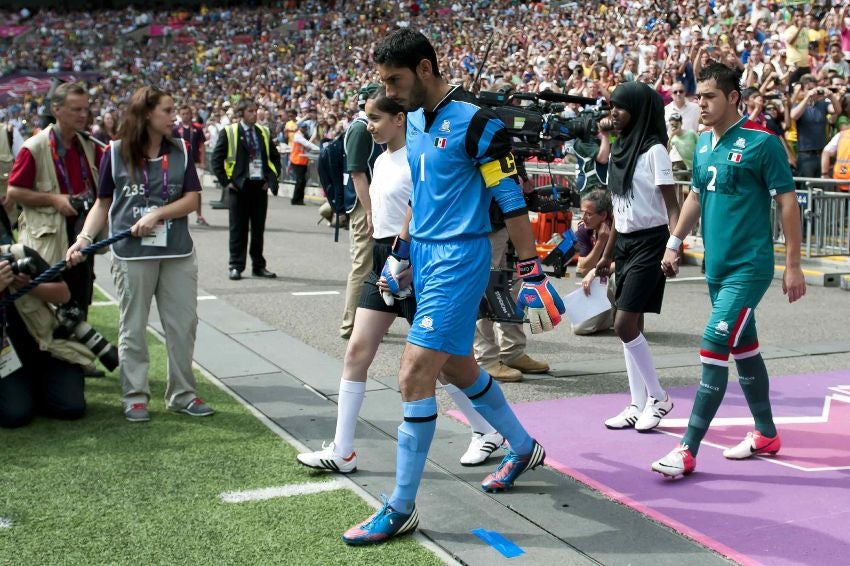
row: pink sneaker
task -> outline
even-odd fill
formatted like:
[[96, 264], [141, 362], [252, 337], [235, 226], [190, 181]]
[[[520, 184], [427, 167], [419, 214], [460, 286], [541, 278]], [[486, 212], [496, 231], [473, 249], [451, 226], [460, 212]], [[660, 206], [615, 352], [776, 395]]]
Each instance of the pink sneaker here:
[[687, 445], [680, 444], [672, 451], [662, 458], [652, 463], [651, 469], [668, 477], [674, 478], [680, 475], [688, 475], [694, 471], [696, 462]]
[[736, 460], [746, 459], [756, 455], [761, 455], [765, 454], [774, 455], [781, 449], [781, 441], [778, 433], [773, 437], [767, 437], [763, 435], [758, 431], [754, 431], [747, 434], [746, 438], [741, 442], [734, 446], [723, 451], [724, 458]]

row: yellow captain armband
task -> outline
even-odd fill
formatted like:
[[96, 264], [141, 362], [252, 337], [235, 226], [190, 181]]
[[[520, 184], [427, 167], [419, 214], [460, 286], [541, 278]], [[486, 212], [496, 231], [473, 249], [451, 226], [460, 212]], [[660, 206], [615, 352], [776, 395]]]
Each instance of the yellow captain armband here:
[[513, 176], [517, 174], [516, 162], [512, 153], [508, 154], [480, 166], [480, 171], [487, 187], [491, 188], [499, 184], [501, 180], [507, 177]]

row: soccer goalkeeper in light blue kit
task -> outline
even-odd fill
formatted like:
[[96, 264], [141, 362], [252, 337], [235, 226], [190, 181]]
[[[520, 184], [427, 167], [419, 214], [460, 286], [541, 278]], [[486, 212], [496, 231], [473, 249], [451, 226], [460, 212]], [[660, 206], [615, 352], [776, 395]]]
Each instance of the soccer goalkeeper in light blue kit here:
[[509, 442], [511, 449], [496, 471], [483, 480], [482, 489], [490, 491], [510, 489], [519, 475], [544, 463], [545, 451], [525, 430], [507, 403], [498, 384], [478, 366], [471, 352], [478, 307], [488, 281], [491, 255], [488, 234], [491, 230], [488, 208], [494, 198], [505, 214], [507, 230], [521, 260], [517, 264], [517, 273], [523, 282], [517, 305], [530, 320], [533, 333], [549, 330], [559, 323], [565, 306], [543, 273], [537, 254], [505, 124], [460, 87], [448, 84], [440, 74], [434, 48], [423, 34], [404, 28], [389, 34], [376, 48], [375, 57], [387, 95], [408, 111], [407, 154], [413, 181], [409, 222], [400, 233], [383, 274], [390, 291], [399, 291], [410, 285], [397, 265], [410, 261], [417, 308], [399, 371], [404, 421], [399, 425], [395, 490], [379, 511], [342, 535], [346, 543], [356, 545], [379, 543], [414, 530], [419, 525], [415, 499], [436, 425], [437, 409], [434, 386], [440, 372], [469, 397], [476, 410]]

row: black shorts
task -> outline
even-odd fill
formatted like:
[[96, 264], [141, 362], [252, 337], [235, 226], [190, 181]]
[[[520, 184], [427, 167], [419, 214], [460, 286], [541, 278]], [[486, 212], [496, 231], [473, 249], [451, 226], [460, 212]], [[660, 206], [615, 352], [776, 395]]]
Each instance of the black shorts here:
[[617, 309], [625, 312], [642, 313], [660, 313], [666, 279], [661, 270], [660, 266], [669, 236], [669, 228], [665, 225], [629, 233], [617, 233], [614, 252], [616, 289], [615, 296]]
[[394, 238], [384, 238], [375, 240], [373, 250], [373, 265], [372, 270], [364, 283], [358, 303], [358, 308], [363, 308], [375, 311], [391, 313], [406, 319], [411, 324], [416, 311], [416, 301], [412, 293], [408, 298], [401, 300], [396, 299], [392, 306], [387, 306], [382, 297], [377, 282], [386, 260], [390, 255]]

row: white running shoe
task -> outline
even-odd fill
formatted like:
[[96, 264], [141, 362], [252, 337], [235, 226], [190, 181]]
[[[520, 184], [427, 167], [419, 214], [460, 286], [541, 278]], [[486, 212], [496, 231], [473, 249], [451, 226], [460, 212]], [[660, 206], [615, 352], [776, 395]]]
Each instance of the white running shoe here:
[[737, 460], [750, 458], [752, 456], [765, 454], [774, 455], [781, 449], [781, 443], [779, 435], [772, 437], [763, 436], [760, 432], [756, 431], [748, 432], [745, 439], [735, 446], [724, 450], [723, 456], [728, 459], [733, 459]]
[[503, 445], [504, 439], [500, 433], [496, 432], [485, 434], [473, 432], [469, 447], [460, 459], [460, 463], [465, 466], [474, 466], [482, 464], [491, 456], [493, 452]]
[[659, 425], [663, 417], [669, 413], [673, 409], [674, 405], [668, 394], [665, 400], [658, 400], [651, 396], [648, 397], [646, 405], [640, 417], [634, 426], [637, 431], [642, 432], [651, 430]]
[[352, 452], [347, 458], [342, 456], [337, 455], [334, 451], [335, 445], [333, 442], [327, 445], [323, 441], [322, 450], [318, 451], [298, 454], [297, 459], [299, 463], [310, 468], [342, 473], [345, 474], [352, 473], [357, 471], [356, 462], [356, 453]]
[[622, 429], [634, 427], [641, 415], [641, 411], [637, 406], [632, 404], [627, 407], [619, 414], [605, 421], [605, 426], [610, 429]]
[[690, 451], [688, 446], [680, 444], [664, 457], [652, 463], [651, 469], [668, 477], [674, 478], [680, 475], [688, 475], [694, 471], [696, 462], [695, 458]]

